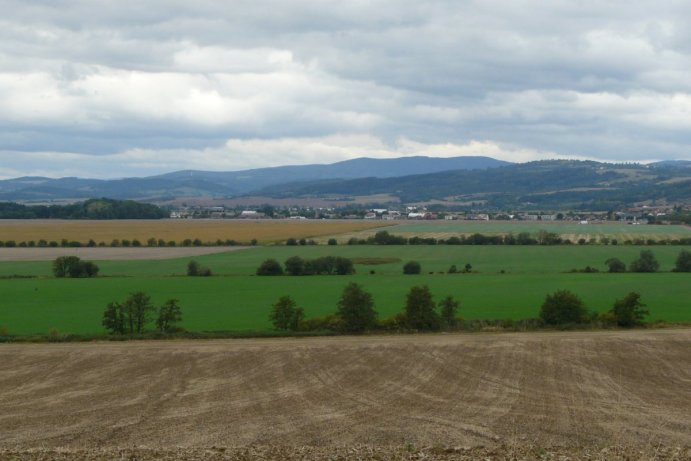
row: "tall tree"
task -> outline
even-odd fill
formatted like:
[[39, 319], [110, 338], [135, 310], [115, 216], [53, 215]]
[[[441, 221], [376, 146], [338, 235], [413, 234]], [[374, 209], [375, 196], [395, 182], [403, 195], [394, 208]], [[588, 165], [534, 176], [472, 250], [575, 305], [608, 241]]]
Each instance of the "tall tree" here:
[[105, 309], [102, 323], [104, 327], [114, 334], [126, 334], [125, 323], [125, 319], [123, 307], [120, 303], [114, 302], [110, 302]]
[[439, 306], [441, 311], [440, 315], [443, 325], [448, 328], [452, 328], [456, 326], [458, 322], [456, 315], [459, 307], [459, 302], [449, 295], [441, 301], [440, 300]]
[[441, 325], [439, 316], [435, 309], [435, 305], [432, 295], [428, 286], [413, 286], [407, 295], [406, 300], [405, 312], [407, 323], [409, 328], [423, 331], [434, 330], [438, 330]]
[[338, 302], [337, 316], [342, 320], [344, 329], [349, 332], [362, 332], [372, 328], [376, 324], [377, 314], [374, 308], [374, 303], [371, 294], [364, 290], [361, 286], [356, 283], [349, 283], [345, 288]]
[[631, 327], [643, 324], [644, 317], [649, 315], [649, 311], [644, 309], [645, 305], [640, 300], [640, 294], [634, 292], [630, 292], [621, 300], [617, 299], [610, 311], [617, 325], [624, 327]]
[[172, 330], [176, 324], [182, 320], [182, 314], [178, 299], [168, 299], [163, 305], [159, 307], [159, 313], [156, 322], [157, 328], [162, 332], [168, 332]]
[[140, 291], [131, 294], [129, 298], [124, 302], [123, 307], [128, 328], [130, 333], [134, 333], [141, 334], [150, 319], [150, 315], [154, 308], [154, 307], [149, 296]]

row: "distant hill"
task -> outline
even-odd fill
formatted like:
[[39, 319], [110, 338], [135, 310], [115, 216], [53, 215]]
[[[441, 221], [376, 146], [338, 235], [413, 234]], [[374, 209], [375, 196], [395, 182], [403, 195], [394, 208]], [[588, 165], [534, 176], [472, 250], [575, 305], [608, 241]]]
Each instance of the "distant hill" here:
[[110, 180], [71, 178], [54, 179], [37, 177], [27, 177], [0, 181], [0, 201], [18, 201], [72, 199], [81, 199], [95, 197], [107, 197], [119, 199], [134, 199], [147, 200], [176, 197], [205, 196], [227, 197], [247, 194], [274, 185], [306, 180], [349, 179], [368, 177], [386, 178], [461, 169], [472, 170], [501, 167], [510, 163], [486, 157], [468, 157], [438, 158], [418, 156], [389, 159], [362, 158], [324, 165], [285, 166], [230, 172], [218, 172], [187, 170], [151, 177]]
[[405, 203], [444, 200], [451, 203], [480, 203], [489, 208], [504, 209], [537, 208], [612, 209], [636, 203], [653, 203], [659, 201], [678, 203], [691, 203], [691, 168], [671, 168], [669, 164], [645, 165], [619, 165], [587, 161], [552, 160], [516, 164], [480, 171], [458, 170], [390, 178], [362, 178], [343, 181], [317, 181], [278, 185], [266, 188], [258, 193], [274, 197], [333, 196], [394, 194]]

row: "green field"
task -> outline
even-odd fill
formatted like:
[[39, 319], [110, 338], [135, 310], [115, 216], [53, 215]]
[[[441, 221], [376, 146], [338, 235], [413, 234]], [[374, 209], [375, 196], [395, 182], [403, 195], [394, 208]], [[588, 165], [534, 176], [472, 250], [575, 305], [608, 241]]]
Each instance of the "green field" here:
[[492, 234], [502, 234], [526, 232], [534, 234], [541, 230], [545, 230], [567, 236], [581, 235], [598, 239], [602, 237], [617, 238], [622, 242], [626, 240], [635, 238], [672, 239], [686, 237], [691, 237], [691, 227], [680, 225], [634, 225], [614, 222], [581, 224], [576, 222], [542, 221], [421, 221], [417, 222], [406, 222], [388, 230], [392, 233], [410, 235], [455, 234], [469, 234], [473, 233]]
[[[691, 273], [669, 273], [678, 254], [685, 247], [665, 246], [651, 247], [586, 245], [582, 246], [348, 246], [268, 247], [197, 257], [197, 261], [213, 270], [216, 275], [208, 278], [183, 276], [189, 258], [157, 261], [98, 261], [103, 276], [96, 279], [55, 279], [50, 276], [51, 262], [0, 262], [0, 276], [15, 274], [40, 276], [32, 279], [0, 279], [0, 324], [14, 334], [46, 333], [53, 327], [64, 333], [100, 333], [103, 310], [108, 302], [125, 299], [129, 293], [141, 290], [149, 293], [157, 305], [169, 298], [180, 298], [184, 316], [183, 327], [196, 331], [229, 330], [263, 330], [269, 328], [268, 315], [271, 305], [282, 295], [291, 295], [310, 317], [333, 313], [342, 288], [351, 281], [363, 284], [372, 293], [381, 318], [402, 311], [406, 293], [412, 285], [428, 284], [437, 300], [450, 294], [461, 301], [460, 315], [467, 319], [486, 318], [492, 319], [536, 317], [545, 295], [559, 289], [570, 289], [580, 295], [592, 310], [607, 311], [615, 299], [637, 290], [651, 312], [651, 320], [691, 322]], [[293, 254], [311, 258], [328, 255], [356, 258], [384, 258], [401, 260], [378, 265], [356, 264], [357, 274], [352, 276], [258, 277], [252, 274], [263, 259], [274, 258], [282, 262]], [[642, 248], [651, 249], [661, 264], [661, 272], [652, 274], [573, 274], [565, 271], [589, 265], [605, 270], [604, 260], [614, 256], [629, 264]], [[401, 266], [410, 259], [422, 263], [424, 274], [415, 276], [401, 275]], [[444, 274], [452, 263], [460, 269], [467, 263], [472, 264], [474, 274]]]

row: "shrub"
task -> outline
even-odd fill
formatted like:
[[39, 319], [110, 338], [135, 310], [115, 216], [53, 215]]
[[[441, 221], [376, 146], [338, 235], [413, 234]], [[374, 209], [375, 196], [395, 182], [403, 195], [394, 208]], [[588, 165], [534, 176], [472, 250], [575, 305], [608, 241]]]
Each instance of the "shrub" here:
[[420, 263], [416, 261], [408, 261], [403, 267], [403, 273], [407, 275], [411, 275], [420, 274], [422, 269]]
[[330, 238], [328, 241], [328, 245], [333, 246], [337, 245], [337, 240], [334, 238]]
[[610, 258], [605, 261], [605, 263], [608, 267], [608, 272], [613, 273], [617, 273], [626, 272], [626, 266], [620, 259], [616, 258]]
[[260, 276], [274, 276], [283, 275], [283, 270], [280, 264], [276, 260], [272, 259], [267, 259], [261, 264], [257, 270], [256, 274]]
[[98, 266], [94, 262], [82, 261], [79, 257], [73, 256], [63, 256], [56, 258], [53, 262], [53, 275], [58, 278], [68, 277], [72, 278], [87, 277], [94, 277], [98, 274], [99, 270]]
[[586, 322], [588, 318], [588, 314], [587, 309], [579, 296], [567, 290], [559, 290], [554, 293], [546, 296], [540, 310], [540, 318], [548, 325], [560, 325], [572, 323], [578, 324]]

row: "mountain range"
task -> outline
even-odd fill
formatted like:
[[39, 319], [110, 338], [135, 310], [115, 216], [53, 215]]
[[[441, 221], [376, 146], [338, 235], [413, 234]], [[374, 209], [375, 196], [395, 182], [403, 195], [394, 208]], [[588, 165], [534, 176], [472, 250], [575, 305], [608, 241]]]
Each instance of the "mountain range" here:
[[102, 197], [155, 201], [184, 197], [208, 197], [225, 198], [251, 195], [278, 198], [320, 197], [339, 198], [388, 195], [406, 203], [434, 201], [461, 206], [472, 204], [497, 209], [558, 208], [611, 209], [634, 204], [691, 204], [691, 161], [664, 161], [646, 165], [557, 160], [511, 163], [485, 157], [436, 158], [419, 156], [390, 159], [361, 158], [325, 165], [286, 166], [230, 172], [186, 170], [151, 177], [110, 180], [71, 178], [54, 179], [38, 177], [26, 177], [0, 181], [0, 200], [29, 202]]

